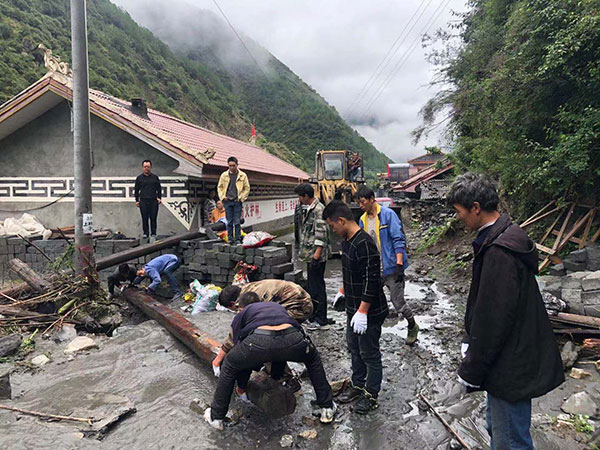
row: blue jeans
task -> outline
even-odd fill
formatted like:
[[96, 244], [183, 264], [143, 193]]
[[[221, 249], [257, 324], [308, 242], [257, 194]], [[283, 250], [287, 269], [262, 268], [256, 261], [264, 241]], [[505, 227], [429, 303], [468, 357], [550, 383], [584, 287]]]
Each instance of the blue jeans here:
[[237, 201], [226, 201], [224, 203], [226, 214], [227, 224], [228, 240], [230, 244], [233, 244], [236, 240], [241, 242], [241, 226], [240, 224], [242, 208], [242, 203]]
[[487, 427], [491, 440], [490, 450], [534, 450], [532, 439], [530, 434], [531, 414], [531, 400], [526, 400], [513, 403], [493, 396], [488, 393], [486, 414], [487, 420]]
[[163, 274], [167, 279], [170, 288], [173, 294], [178, 295], [182, 293], [179, 287], [179, 284], [174, 275], [174, 272], [180, 267], [181, 263], [181, 259], [179, 259], [175, 262], [170, 263], [164, 268]]

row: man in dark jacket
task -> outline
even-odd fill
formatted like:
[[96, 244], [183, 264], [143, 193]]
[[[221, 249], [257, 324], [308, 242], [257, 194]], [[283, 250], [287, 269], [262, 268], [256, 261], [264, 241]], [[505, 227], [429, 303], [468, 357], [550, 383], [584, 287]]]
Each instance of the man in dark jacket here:
[[356, 223], [349, 207], [341, 201], [331, 201], [324, 210], [323, 217], [335, 233], [342, 237], [342, 269], [347, 318], [346, 334], [347, 344], [351, 357], [351, 366], [352, 370], [351, 385], [339, 398], [340, 403], [347, 403], [359, 399], [353, 411], [363, 415], [378, 407], [377, 397], [381, 387], [383, 372], [382, 357], [380, 349], [380, 340], [383, 322], [388, 314], [387, 300], [382, 288], [379, 252], [372, 238]]
[[161, 202], [161, 185], [158, 176], [152, 173], [152, 164], [150, 160], [144, 160], [142, 164], [143, 173], [136, 178], [134, 190], [135, 194], [136, 206], [139, 207], [142, 219], [143, 233], [143, 238], [147, 238], [151, 234], [151, 241], [155, 241], [157, 230], [157, 219], [158, 209]]
[[459, 381], [470, 390], [484, 390], [488, 393], [487, 410], [488, 431], [491, 438], [491, 448], [496, 450], [534, 449], [529, 429], [531, 420], [531, 399], [545, 394], [564, 382], [562, 363], [556, 342], [536, 281], [538, 258], [536, 246], [519, 226], [511, 223], [510, 218], [497, 212], [498, 196], [494, 185], [482, 175], [468, 173], [457, 178], [448, 195], [448, 203], [454, 207], [458, 217], [469, 229], [479, 231], [473, 243], [474, 253], [473, 276], [467, 303], [465, 319], [466, 341], [463, 345], [463, 359], [458, 371]]
[[109, 294], [111, 299], [115, 297], [115, 293], [114, 291], [115, 287], [120, 288], [122, 283], [133, 283], [136, 277], [136, 271], [126, 263], [122, 263], [124, 264], [120, 264], [113, 274], [108, 277], [107, 281]]

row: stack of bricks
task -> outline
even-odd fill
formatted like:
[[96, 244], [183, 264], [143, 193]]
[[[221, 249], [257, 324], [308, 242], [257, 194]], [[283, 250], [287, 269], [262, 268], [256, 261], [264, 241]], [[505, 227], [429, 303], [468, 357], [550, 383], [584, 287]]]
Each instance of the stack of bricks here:
[[288, 281], [300, 282], [302, 278], [302, 270], [294, 270], [292, 259], [292, 245], [281, 241], [272, 241], [269, 245], [258, 248], [244, 248], [240, 245], [229, 245], [219, 240], [204, 240], [199, 239], [190, 241], [182, 241], [178, 247], [182, 258], [183, 279], [187, 282], [196, 279], [202, 283], [211, 282], [220, 286], [224, 286], [232, 282], [235, 274], [235, 266], [241, 261], [258, 267], [258, 279], [284, 279]]

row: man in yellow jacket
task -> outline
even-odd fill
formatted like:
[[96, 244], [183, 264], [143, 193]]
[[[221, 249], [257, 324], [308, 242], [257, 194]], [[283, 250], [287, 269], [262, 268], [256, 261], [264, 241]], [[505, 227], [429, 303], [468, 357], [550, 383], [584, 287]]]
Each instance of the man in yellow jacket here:
[[227, 223], [228, 241], [230, 244], [241, 243], [241, 226], [240, 222], [242, 210], [242, 204], [248, 197], [250, 191], [250, 187], [247, 175], [238, 168], [238, 161], [236, 157], [232, 156], [227, 159], [229, 169], [221, 174], [217, 188], [219, 198], [223, 203], [225, 208]]

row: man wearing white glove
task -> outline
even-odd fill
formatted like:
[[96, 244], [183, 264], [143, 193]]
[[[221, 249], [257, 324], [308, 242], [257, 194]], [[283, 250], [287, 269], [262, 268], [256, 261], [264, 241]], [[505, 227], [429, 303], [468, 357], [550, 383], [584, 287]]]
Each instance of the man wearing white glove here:
[[380, 256], [373, 239], [355, 222], [352, 212], [344, 202], [334, 201], [328, 204], [323, 213], [323, 217], [335, 233], [342, 237], [342, 257], [343, 285], [346, 302], [347, 323], [346, 332], [347, 343], [352, 359], [352, 369], [351, 386], [337, 398], [341, 404], [358, 400], [353, 411], [363, 415], [378, 407], [377, 399], [383, 376], [380, 342], [382, 324], [388, 314], [388, 307], [381, 281], [380, 264]]

